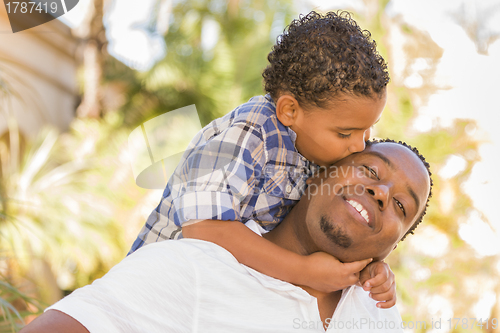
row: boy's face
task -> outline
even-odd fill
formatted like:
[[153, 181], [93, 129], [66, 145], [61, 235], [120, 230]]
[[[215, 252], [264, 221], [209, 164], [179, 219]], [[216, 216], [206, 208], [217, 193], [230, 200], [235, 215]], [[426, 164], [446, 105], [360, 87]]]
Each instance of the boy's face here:
[[289, 127], [297, 134], [296, 145], [297, 150], [307, 159], [321, 166], [329, 166], [335, 162], [353, 153], [364, 150], [366, 140], [370, 139], [371, 128], [379, 119], [386, 103], [386, 91], [381, 98], [372, 98], [347, 95], [340, 96], [339, 99], [326, 108], [312, 107], [303, 108], [299, 105], [296, 109], [296, 117]]

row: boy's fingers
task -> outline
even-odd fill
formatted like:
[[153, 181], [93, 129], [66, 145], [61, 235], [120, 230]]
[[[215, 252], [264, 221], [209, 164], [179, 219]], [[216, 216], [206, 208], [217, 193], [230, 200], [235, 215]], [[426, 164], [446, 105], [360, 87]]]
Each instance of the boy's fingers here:
[[370, 292], [369, 296], [373, 299], [377, 301], [388, 301], [394, 299], [392, 298], [396, 298], [396, 293], [391, 290], [388, 291], [383, 293], [376, 293]]
[[[393, 288], [395, 293], [395, 282], [388, 280], [387, 280], [381, 284], [377, 286], [373, 286], [370, 288], [369, 289], [371, 293], [377, 294], [384, 293], [392, 290]], [[371, 282], [366, 281], [369, 283]]]
[[348, 263], [344, 263], [344, 268], [347, 272], [358, 273], [365, 267], [374, 259], [370, 258], [368, 259], [362, 260]]
[[363, 287], [374, 288], [383, 285], [384, 283], [388, 286], [392, 285], [394, 281], [394, 279], [390, 279], [386, 272], [382, 272], [384, 273], [379, 273], [374, 276], [373, 278], [369, 279], [363, 283]]
[[359, 280], [361, 287], [363, 287], [366, 291], [365, 284], [371, 277], [370, 276], [367, 268], [366, 268], [362, 270], [359, 275]]
[[378, 308], [387, 309], [393, 307], [396, 303], [396, 297], [394, 297], [394, 298], [388, 301], [383, 302], [383, 301], [377, 303], [376, 305]]

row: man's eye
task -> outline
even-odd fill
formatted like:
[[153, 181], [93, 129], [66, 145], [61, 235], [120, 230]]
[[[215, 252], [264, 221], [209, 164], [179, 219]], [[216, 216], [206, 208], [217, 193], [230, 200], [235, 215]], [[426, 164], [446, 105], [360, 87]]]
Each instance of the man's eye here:
[[370, 173], [370, 177], [372, 176], [376, 178], [377, 179], [379, 179], [377, 172], [373, 169], [368, 166], [364, 165], [362, 166]]
[[406, 212], [404, 206], [401, 202], [396, 199], [394, 199], [396, 203], [400, 209], [403, 213], [406, 218]]

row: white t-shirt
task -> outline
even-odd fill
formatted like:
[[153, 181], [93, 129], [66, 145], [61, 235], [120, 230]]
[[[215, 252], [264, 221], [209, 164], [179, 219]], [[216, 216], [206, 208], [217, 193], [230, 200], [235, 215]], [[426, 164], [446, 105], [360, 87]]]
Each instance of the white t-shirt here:
[[[76, 319], [92, 333], [131, 332], [274, 332], [324, 332], [317, 305], [317, 300], [302, 289], [289, 283], [269, 277], [239, 263], [228, 251], [213, 243], [192, 239], [184, 239], [176, 241], [163, 241], [143, 247], [112, 268], [104, 277], [87, 286], [79, 289], [47, 309], [55, 309], [65, 313]], [[333, 315], [329, 320], [332, 332], [400, 332], [401, 319], [396, 306], [389, 309], [377, 309], [376, 304], [361, 287], [354, 286], [345, 290]]]

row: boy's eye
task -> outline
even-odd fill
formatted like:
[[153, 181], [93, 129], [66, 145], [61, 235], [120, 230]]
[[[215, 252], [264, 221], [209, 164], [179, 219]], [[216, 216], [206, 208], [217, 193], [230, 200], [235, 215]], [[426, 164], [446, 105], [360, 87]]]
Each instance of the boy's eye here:
[[344, 134], [339, 132], [338, 135], [340, 138], [345, 139], [349, 138], [351, 135], [352, 134]]
[[401, 202], [396, 199], [394, 199], [397, 205], [403, 213], [406, 218], [406, 212], [404, 206]]
[[368, 166], [364, 165], [363, 166], [365, 169], [370, 175], [371, 178], [372, 176], [376, 178], [377, 179], [379, 179], [377, 172], [373, 169]]

